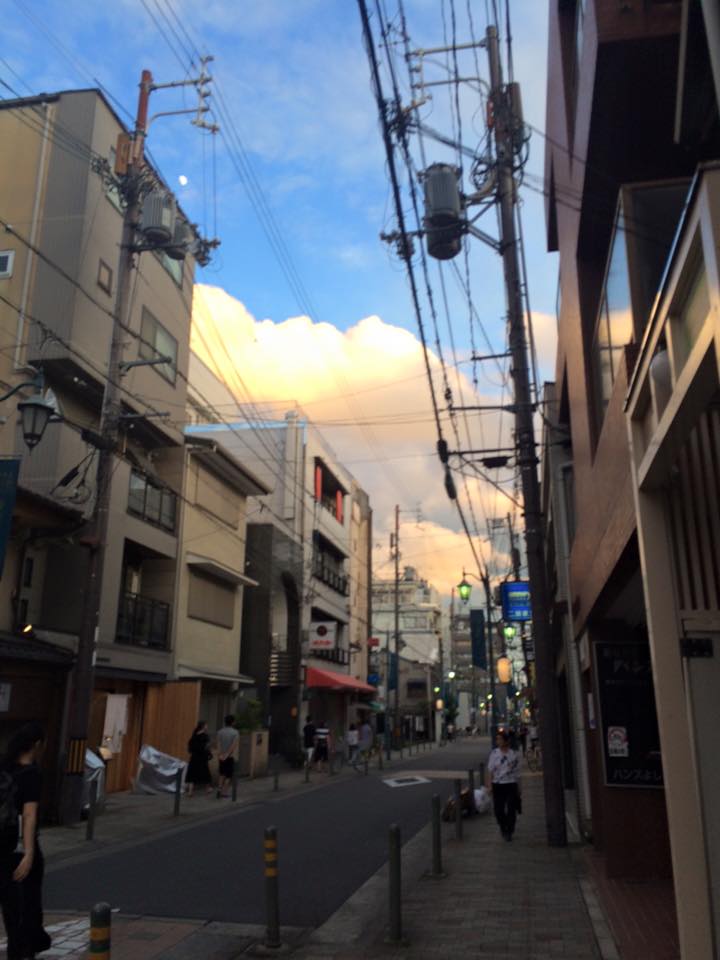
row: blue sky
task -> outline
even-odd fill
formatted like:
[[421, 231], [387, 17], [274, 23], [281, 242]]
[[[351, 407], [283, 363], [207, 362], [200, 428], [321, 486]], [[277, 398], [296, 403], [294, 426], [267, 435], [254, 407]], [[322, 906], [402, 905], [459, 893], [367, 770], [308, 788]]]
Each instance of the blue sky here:
[[[152, 157], [192, 218], [223, 242], [210, 266], [198, 272], [198, 281], [224, 290], [248, 309], [251, 325], [267, 320], [272, 332], [285, 332], [285, 338], [268, 337], [276, 351], [289, 339], [287, 319], [310, 312], [314, 322], [291, 330], [312, 345], [319, 321], [333, 326], [330, 349], [342, 356], [344, 388], [334, 379], [334, 393], [350, 390], [356, 400], [346, 416], [366, 416], [373, 426], [351, 434], [333, 426], [330, 412], [338, 407], [331, 392], [321, 398], [293, 379], [294, 398], [309, 403], [309, 413], [325, 419], [331, 441], [372, 495], [379, 541], [384, 539], [395, 502], [420, 502], [430, 532], [446, 545], [426, 553], [406, 554], [444, 589], [471, 558], [458, 533], [459, 524], [444, 493], [436, 459], [430, 466], [434, 440], [430, 417], [424, 434], [382, 423], [391, 380], [378, 384], [373, 352], [382, 353], [384, 342], [398, 344], [409, 389], [392, 393], [394, 407], [427, 411], [429, 398], [415, 339], [397, 338], [397, 328], [418, 337], [405, 271], [377, 235], [394, 227], [385, 158], [355, 0], [203, 0], [117, 0], [111, 5], [89, 0], [6, 0], [0, 64], [0, 95], [25, 94], [93, 86], [96, 78], [106, 88], [125, 122], [134, 113], [141, 70], [149, 67], [158, 83], [184, 78], [192, 71], [193, 47], [213, 55], [214, 98], [224, 101], [221, 137], [202, 134], [184, 117], [160, 119], [151, 126], [148, 144]], [[515, 77], [522, 85], [525, 119], [544, 130], [547, 4], [541, 0], [511, 0]], [[524, 187], [522, 197], [531, 300], [538, 317], [543, 377], [551, 376], [557, 270], [556, 257], [546, 254], [542, 196]], [[451, 32], [454, 7], [459, 42], [469, 39], [469, 9], [478, 35], [485, 32], [487, 2], [474, 0], [404, 0], [412, 47], [440, 45]], [[505, 301], [500, 258], [474, 240], [468, 252], [475, 306], [496, 350], [503, 349]], [[451, 333], [459, 359], [467, 358], [471, 345], [468, 308], [454, 283], [448, 283], [449, 324], [442, 316], [437, 336], [449, 358]], [[475, 91], [462, 86], [460, 110], [466, 142], [473, 147], [481, 139], [484, 115]], [[438, 87], [422, 110], [423, 119], [439, 131], [452, 131], [449, 89]], [[154, 92], [150, 112], [193, 106], [194, 94], [189, 90]], [[529, 186], [539, 187], [545, 143], [533, 134], [528, 165]], [[478, 487], [482, 515], [505, 515], [508, 500], [490, 501], [487, 489]], [[446, 148], [426, 141], [428, 162], [454, 158]], [[281, 239], [281, 253], [269, 243], [258, 213], [258, 196], [263, 220]], [[220, 313], [238, 317], [234, 303], [215, 297]], [[460, 55], [460, 74], [474, 71], [473, 53]], [[492, 380], [480, 375], [480, 393], [498, 394]], [[477, 225], [495, 233], [493, 209]], [[382, 0], [390, 18], [397, 24], [395, 0]], [[446, 575], [435, 562], [444, 549], [449, 557]], [[438, 67], [428, 67], [428, 79], [443, 76], [443, 56]], [[259, 400], [287, 399], [288, 386], [275, 399], [265, 390]], [[486, 52], [478, 52], [480, 71], [487, 77]], [[233, 162], [226, 143], [243, 144]], [[288, 256], [295, 279], [294, 290], [287, 280]], [[377, 316], [382, 322], [358, 327], [365, 318]], [[248, 171], [255, 190], [255, 204], [248, 193]], [[437, 263], [431, 262], [431, 276], [437, 285]]]

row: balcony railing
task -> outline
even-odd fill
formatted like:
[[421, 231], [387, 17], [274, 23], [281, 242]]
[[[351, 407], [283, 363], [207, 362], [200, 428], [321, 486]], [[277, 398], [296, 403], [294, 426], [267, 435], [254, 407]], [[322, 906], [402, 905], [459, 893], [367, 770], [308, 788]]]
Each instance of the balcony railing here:
[[125, 593], [121, 595], [116, 634], [116, 642], [162, 650], [167, 650], [169, 645], [169, 625], [170, 609], [169, 604], [133, 593]]
[[341, 648], [337, 648], [332, 650], [313, 650], [309, 651], [309, 655], [315, 658], [327, 661], [341, 665], [348, 665], [350, 660], [349, 651]]
[[324, 583], [345, 596], [349, 596], [349, 578], [344, 574], [340, 572], [324, 561], [323, 556], [315, 556], [313, 563], [313, 575]]
[[154, 483], [143, 475], [134, 470], [131, 473], [128, 500], [128, 512], [153, 525], [160, 527], [169, 533], [174, 534], [176, 529], [177, 497], [175, 493], [167, 488]]

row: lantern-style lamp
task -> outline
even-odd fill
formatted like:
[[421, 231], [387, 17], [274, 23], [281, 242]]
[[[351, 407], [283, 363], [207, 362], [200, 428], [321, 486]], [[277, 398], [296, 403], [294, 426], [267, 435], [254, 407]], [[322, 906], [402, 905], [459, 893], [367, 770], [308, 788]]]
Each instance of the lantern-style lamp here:
[[51, 417], [56, 411], [46, 400], [41, 392], [19, 403], [17, 408], [21, 415], [23, 437], [27, 446], [31, 450], [40, 442]]
[[467, 603], [470, 597], [472, 589], [472, 585], [466, 579], [464, 574], [463, 578], [457, 586], [458, 593], [462, 602]]
[[503, 634], [505, 638], [509, 640], [513, 639], [516, 635], [516, 627], [511, 624], [506, 624], [503, 628]]
[[502, 683], [506, 683], [510, 682], [512, 675], [512, 667], [509, 658], [504, 656], [499, 658], [496, 663], [498, 680]]

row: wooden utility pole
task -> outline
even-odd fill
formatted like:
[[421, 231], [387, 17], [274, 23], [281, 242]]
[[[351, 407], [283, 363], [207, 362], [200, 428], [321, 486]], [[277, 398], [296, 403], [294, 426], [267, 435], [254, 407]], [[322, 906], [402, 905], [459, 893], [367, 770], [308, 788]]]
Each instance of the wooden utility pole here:
[[394, 551], [395, 571], [394, 594], [394, 652], [396, 672], [396, 679], [394, 695], [393, 726], [393, 736], [397, 730], [399, 722], [399, 702], [400, 668], [399, 660], [400, 644], [400, 578], [399, 565], [400, 561], [399, 538], [399, 529], [400, 507], [396, 504], [395, 512]]
[[540, 714], [540, 733], [543, 755], [547, 839], [551, 846], [567, 844], [562, 773], [560, 729], [549, 618], [549, 597], [547, 589], [540, 495], [526, 344], [515, 222], [516, 185], [513, 176], [513, 113], [509, 95], [503, 84], [497, 29], [492, 25], [487, 28], [486, 43], [489, 60], [500, 210], [500, 239], [508, 307], [509, 335], [514, 390], [515, 428], [523, 495], [528, 567], [531, 586], [533, 626], [536, 656], [536, 677]]

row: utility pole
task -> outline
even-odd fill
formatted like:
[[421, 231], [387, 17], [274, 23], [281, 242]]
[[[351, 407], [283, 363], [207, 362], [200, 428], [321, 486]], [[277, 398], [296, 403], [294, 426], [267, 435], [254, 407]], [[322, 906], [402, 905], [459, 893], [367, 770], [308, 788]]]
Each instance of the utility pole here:
[[400, 668], [399, 660], [400, 622], [400, 581], [399, 564], [400, 560], [399, 539], [399, 529], [400, 507], [396, 504], [395, 512], [394, 552], [395, 568], [394, 599], [394, 653], [396, 668], [396, 681], [394, 695], [393, 726], [393, 736], [399, 721], [399, 702]]
[[[515, 543], [515, 534], [511, 514], [507, 513], [507, 521], [510, 543], [514, 579], [518, 582], [521, 578], [520, 573], [520, 552]], [[520, 625], [521, 648], [523, 656], [526, 678], [526, 684], [530, 682], [529, 664], [527, 652], [526, 639], [526, 624], [524, 620]]]
[[134, 133], [130, 145], [124, 194], [126, 203], [124, 211], [111, 345], [100, 418], [95, 500], [91, 516], [89, 534], [83, 540], [89, 548], [89, 562], [82, 623], [79, 634], [77, 656], [68, 728], [69, 739], [61, 799], [61, 821], [71, 822], [79, 817], [82, 799], [84, 763], [94, 679], [95, 655], [101, 600], [105, 551], [109, 522], [110, 491], [113, 460], [119, 434], [119, 381], [124, 337], [123, 332], [129, 325], [130, 293], [135, 254], [133, 250], [136, 230], [140, 217], [141, 184], [149, 100], [152, 84], [152, 73], [145, 69], [142, 74]]
[[486, 567], [481, 578], [484, 588], [486, 603], [486, 625], [488, 669], [490, 692], [490, 731], [491, 747], [495, 745], [496, 729], [495, 674], [494, 639], [493, 634], [492, 613], [493, 605], [488, 572]]
[[[146, 169], [144, 151], [147, 133], [150, 94], [155, 89], [193, 85], [198, 87], [198, 108], [164, 112], [156, 116], [196, 113], [195, 125], [216, 132], [218, 128], [201, 119], [208, 108], [204, 101], [209, 92], [203, 85], [211, 80], [204, 67], [211, 57], [202, 59], [201, 77], [156, 85], [149, 70], [142, 70], [135, 126], [127, 144], [126, 167], [120, 186], [125, 204], [123, 219], [110, 351], [108, 360], [98, 434], [94, 441], [98, 451], [96, 482], [96, 495], [83, 544], [89, 548], [88, 569], [68, 720], [64, 773], [60, 794], [60, 820], [67, 823], [79, 819], [81, 812], [85, 754], [94, 681], [95, 660], [99, 626], [105, 553], [108, 537], [111, 487], [114, 460], [119, 441], [121, 417], [120, 389], [125, 333], [130, 326], [132, 277], [139, 251], [159, 245], [138, 243], [143, 198], [155, 182]], [[200, 262], [218, 242], [203, 241], [195, 255]], [[168, 357], [131, 362], [131, 366], [168, 362]]]
[[541, 508], [526, 346], [515, 225], [515, 183], [513, 177], [513, 119], [510, 99], [503, 85], [497, 29], [492, 25], [487, 28], [486, 39], [489, 61], [497, 163], [500, 210], [500, 238], [509, 314], [509, 336], [514, 388], [515, 423], [524, 504], [527, 556], [532, 595], [533, 626], [536, 655], [536, 681], [540, 705], [540, 733], [543, 755], [547, 837], [551, 847], [567, 844], [562, 775], [560, 733], [549, 619]]

